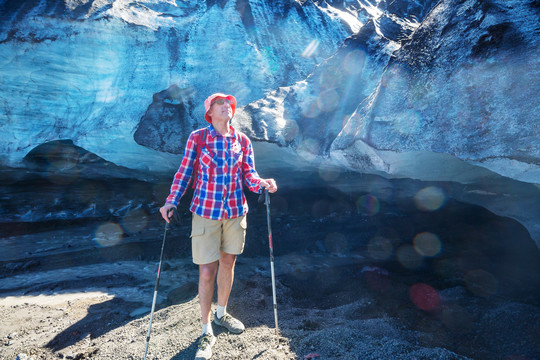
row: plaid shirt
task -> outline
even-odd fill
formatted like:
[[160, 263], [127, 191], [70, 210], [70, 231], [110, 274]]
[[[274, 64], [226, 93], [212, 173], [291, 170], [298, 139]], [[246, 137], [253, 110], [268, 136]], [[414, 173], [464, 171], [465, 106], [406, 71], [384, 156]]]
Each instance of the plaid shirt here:
[[[247, 214], [248, 208], [242, 186], [242, 171], [244, 181], [248, 188], [255, 193], [260, 193], [262, 189], [260, 185], [261, 179], [256, 171], [251, 143], [246, 136], [247, 143], [244, 155], [242, 151], [242, 144], [235, 129], [231, 126], [228, 135], [222, 136], [210, 124], [206, 136], [206, 147], [203, 146], [200, 154], [198, 175], [197, 182], [190, 208], [191, 212], [208, 219], [218, 220], [235, 218]], [[180, 166], [174, 177], [170, 192], [166, 202], [176, 206], [188, 187], [193, 170], [193, 165], [197, 156], [196, 141], [198, 131], [205, 131], [200, 129], [191, 133], [187, 142], [184, 155]]]

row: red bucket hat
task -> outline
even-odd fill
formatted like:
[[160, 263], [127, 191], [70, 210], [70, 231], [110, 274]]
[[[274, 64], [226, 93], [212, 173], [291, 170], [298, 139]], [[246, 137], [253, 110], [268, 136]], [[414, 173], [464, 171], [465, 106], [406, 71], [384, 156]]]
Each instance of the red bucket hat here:
[[212, 122], [211, 117], [206, 114], [209, 110], [211, 106], [213, 101], [219, 98], [223, 98], [229, 100], [231, 105], [232, 111], [232, 116], [234, 117], [236, 107], [237, 103], [235, 97], [231, 95], [227, 95], [222, 93], [216, 93], [211, 95], [206, 99], [204, 103], [205, 107], [205, 117], [206, 121], [210, 123]]

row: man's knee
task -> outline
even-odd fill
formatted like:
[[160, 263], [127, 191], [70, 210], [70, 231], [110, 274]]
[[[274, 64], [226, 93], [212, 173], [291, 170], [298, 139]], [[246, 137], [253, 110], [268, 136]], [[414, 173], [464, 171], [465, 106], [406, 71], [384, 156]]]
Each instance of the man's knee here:
[[217, 271], [217, 263], [213, 263], [211, 264], [200, 265], [199, 268], [199, 277], [200, 281], [211, 283], [211, 282], [215, 281], [215, 279]]
[[234, 268], [237, 256], [235, 255], [222, 252], [221, 255], [219, 262], [220, 267], [233, 268]]

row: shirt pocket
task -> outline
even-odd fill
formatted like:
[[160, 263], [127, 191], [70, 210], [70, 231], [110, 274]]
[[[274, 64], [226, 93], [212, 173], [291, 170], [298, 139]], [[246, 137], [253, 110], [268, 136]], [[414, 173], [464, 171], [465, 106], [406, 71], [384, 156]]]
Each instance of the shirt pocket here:
[[243, 161], [243, 152], [241, 147], [233, 147], [232, 155], [233, 159], [233, 168], [235, 172], [241, 172], [241, 168]]
[[204, 167], [211, 167], [213, 162], [214, 162], [214, 154], [210, 152], [205, 148], [204, 147], [201, 151], [200, 156], [200, 160], [199, 158], [200, 164]]
[[199, 160], [200, 164], [199, 170], [203, 181], [208, 182], [213, 179], [216, 166], [215, 154], [210, 152], [204, 147], [201, 151]]

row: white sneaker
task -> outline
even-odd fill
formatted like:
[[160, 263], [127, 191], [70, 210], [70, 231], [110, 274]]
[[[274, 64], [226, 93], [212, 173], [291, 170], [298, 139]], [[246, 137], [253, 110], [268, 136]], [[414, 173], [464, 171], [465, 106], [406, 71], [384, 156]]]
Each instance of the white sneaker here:
[[198, 348], [198, 349], [195, 356], [195, 360], [207, 360], [211, 358], [212, 356], [212, 346], [215, 344], [216, 338], [214, 335], [210, 334], [205, 334], [199, 339]]
[[231, 333], [238, 334], [242, 333], [245, 329], [243, 323], [239, 320], [233, 317], [229, 314], [227, 313], [221, 318], [217, 318], [217, 313], [215, 313], [214, 320], [214, 322], [216, 325], [224, 327], [230, 331]]

